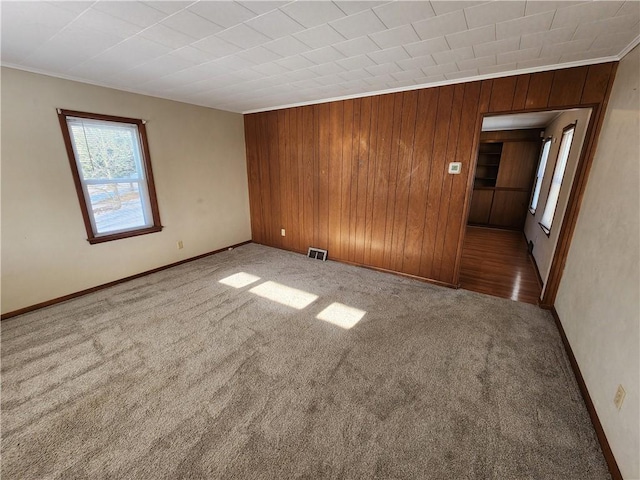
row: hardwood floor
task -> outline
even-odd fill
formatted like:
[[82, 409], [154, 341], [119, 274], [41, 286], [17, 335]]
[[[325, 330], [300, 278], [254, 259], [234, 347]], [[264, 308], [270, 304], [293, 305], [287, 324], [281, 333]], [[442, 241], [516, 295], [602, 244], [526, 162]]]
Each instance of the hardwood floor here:
[[521, 232], [468, 226], [466, 230], [465, 242], [463, 248], [460, 280], [461, 288], [526, 303], [537, 304], [541, 292], [541, 288], [535, 268], [529, 256], [525, 239]]

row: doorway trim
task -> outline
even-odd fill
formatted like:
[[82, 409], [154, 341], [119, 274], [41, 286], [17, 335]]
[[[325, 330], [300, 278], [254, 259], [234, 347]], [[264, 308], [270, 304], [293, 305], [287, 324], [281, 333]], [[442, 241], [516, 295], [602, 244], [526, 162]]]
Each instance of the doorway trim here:
[[466, 224], [468, 219], [480, 141], [480, 134], [484, 117], [488, 116], [512, 114], [557, 110], [567, 110], [575, 108], [592, 108], [592, 113], [585, 137], [575, 174], [562, 224], [542, 297], [539, 301], [539, 307], [546, 309], [553, 308], [574, 233], [581, 205], [598, 142], [599, 136], [606, 111], [618, 64], [614, 63], [611, 71], [603, 100], [599, 103], [591, 103], [551, 106], [540, 108], [530, 108], [496, 111], [491, 111], [487, 105], [481, 105], [476, 116], [474, 139], [473, 156], [470, 160], [470, 165], [467, 182], [467, 193], [463, 210], [464, 225], [461, 229], [454, 278], [454, 283], [459, 286], [460, 272], [460, 263], [465, 236]]

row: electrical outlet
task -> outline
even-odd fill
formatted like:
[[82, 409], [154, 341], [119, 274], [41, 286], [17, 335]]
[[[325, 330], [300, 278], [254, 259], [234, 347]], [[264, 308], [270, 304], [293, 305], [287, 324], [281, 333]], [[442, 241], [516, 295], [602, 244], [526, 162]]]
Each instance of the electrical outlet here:
[[619, 385], [616, 392], [614, 399], [614, 403], [617, 409], [620, 410], [622, 406], [626, 393], [622, 385]]
[[183, 240], [182, 242], [181, 240], [177, 242], [177, 248], [180, 249], [178, 250], [183, 249]]
[[282, 228], [281, 231], [281, 236], [284, 237], [285, 237], [286, 233], [284, 228]]

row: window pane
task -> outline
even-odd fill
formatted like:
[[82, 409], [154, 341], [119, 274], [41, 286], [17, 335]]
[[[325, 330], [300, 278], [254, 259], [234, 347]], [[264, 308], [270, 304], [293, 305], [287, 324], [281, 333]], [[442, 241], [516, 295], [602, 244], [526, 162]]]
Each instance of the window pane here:
[[77, 160], [83, 180], [96, 179], [143, 179], [144, 175], [140, 160], [140, 151], [136, 125], [120, 124], [109, 122], [100, 122], [77, 118], [68, 118], [68, 123]]
[[94, 218], [96, 233], [100, 234], [146, 227], [150, 224], [145, 218], [145, 193], [137, 182], [130, 183], [111, 183], [86, 185], [89, 196], [90, 206]]
[[536, 176], [534, 188], [531, 202], [530, 207], [530, 212], [535, 213], [539, 199], [539, 196], [546, 168], [549, 153], [551, 144], [551, 139], [547, 139], [549, 140], [545, 140], [542, 151], [541, 157]]
[[567, 164], [569, 155], [574, 132], [574, 127], [563, 133], [557, 160], [548, 197], [540, 223], [548, 234], [550, 232], [560, 193], [561, 187]]

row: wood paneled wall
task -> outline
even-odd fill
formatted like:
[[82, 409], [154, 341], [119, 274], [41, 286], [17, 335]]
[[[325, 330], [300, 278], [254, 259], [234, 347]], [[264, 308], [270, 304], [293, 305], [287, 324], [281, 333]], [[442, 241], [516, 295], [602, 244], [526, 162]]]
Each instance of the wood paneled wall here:
[[[473, 177], [482, 116], [487, 113], [502, 113], [584, 106], [594, 107], [594, 120], [598, 122], [614, 71], [614, 63], [603, 64], [375, 96], [245, 115], [245, 122], [252, 233], [254, 242], [303, 253], [310, 246], [327, 249], [331, 259], [399, 272], [450, 285], [457, 285], [460, 256]], [[462, 175], [447, 174], [448, 162], [462, 161]], [[287, 236], [280, 236], [284, 227]]]

